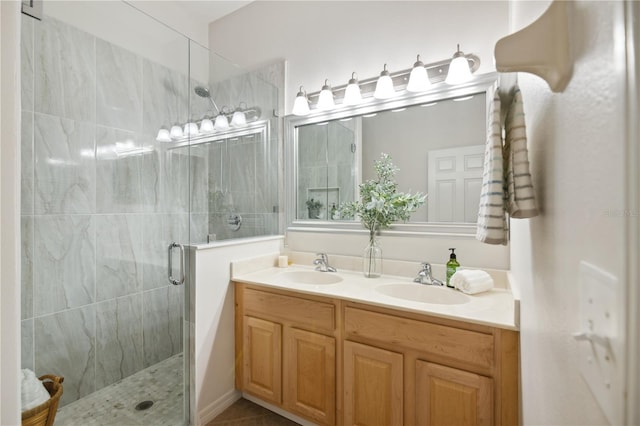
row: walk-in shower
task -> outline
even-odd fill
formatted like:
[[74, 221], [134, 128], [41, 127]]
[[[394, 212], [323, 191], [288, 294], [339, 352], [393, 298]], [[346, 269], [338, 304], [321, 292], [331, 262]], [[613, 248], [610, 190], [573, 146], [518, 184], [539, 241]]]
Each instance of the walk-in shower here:
[[231, 65], [201, 46], [123, 2], [44, 2], [42, 21], [23, 14], [21, 39], [22, 93], [22, 194], [21, 217], [22, 263], [22, 366], [41, 374], [64, 375], [64, 392], [56, 424], [182, 424], [189, 421], [189, 369], [194, 357], [190, 352], [193, 315], [189, 313], [189, 278], [182, 286], [168, 281], [167, 250], [172, 242], [190, 246], [211, 240], [274, 234], [278, 233], [278, 122], [275, 117], [258, 115], [241, 126], [182, 134], [180, 138], [158, 139], [158, 129], [197, 123], [223, 112], [215, 104], [239, 106], [239, 102], [273, 111], [279, 92], [260, 72], [223, 74]]

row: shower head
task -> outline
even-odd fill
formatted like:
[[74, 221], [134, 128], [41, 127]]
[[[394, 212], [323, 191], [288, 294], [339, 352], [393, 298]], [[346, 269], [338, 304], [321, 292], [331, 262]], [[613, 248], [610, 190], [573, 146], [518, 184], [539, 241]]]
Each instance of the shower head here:
[[194, 89], [195, 93], [199, 96], [205, 98], [210, 98], [210, 93], [208, 88], [201, 86], [196, 86]]
[[217, 113], [221, 113], [219, 109], [211, 97], [211, 95], [209, 89], [205, 87], [201, 86], [197, 86], [193, 89], [198, 96], [209, 99], [214, 108], [217, 112]]

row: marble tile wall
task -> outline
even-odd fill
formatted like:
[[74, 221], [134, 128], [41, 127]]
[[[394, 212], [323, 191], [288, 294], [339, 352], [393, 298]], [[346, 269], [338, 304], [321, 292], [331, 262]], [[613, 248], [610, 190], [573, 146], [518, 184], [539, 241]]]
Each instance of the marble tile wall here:
[[[208, 105], [206, 100], [191, 100], [188, 77], [174, 71], [49, 17], [39, 22], [23, 15], [21, 41], [22, 67], [22, 365], [41, 374], [57, 374], [65, 377], [64, 405], [182, 351], [183, 325], [183, 287], [169, 286], [166, 275], [167, 247], [171, 241], [188, 242], [190, 227], [204, 241], [208, 232], [208, 157], [204, 154], [191, 159], [189, 151], [170, 150], [154, 140], [159, 127], [186, 120], [190, 109], [200, 116]], [[144, 154], [130, 155], [132, 150], [144, 148]]]
[[[260, 120], [269, 120], [270, 132], [268, 140], [245, 138], [233, 141], [229, 140], [211, 147], [209, 188], [215, 193], [209, 197], [209, 232], [216, 235], [217, 239], [224, 239], [277, 234], [279, 230], [279, 206], [281, 202], [279, 198], [279, 145], [282, 129], [281, 122], [276, 113], [283, 110], [283, 101], [281, 96], [284, 86], [284, 62], [278, 62], [219, 82], [212, 86], [212, 95], [219, 105], [237, 106], [241, 102], [245, 102], [249, 108], [257, 106], [262, 110]], [[236, 231], [229, 229], [226, 219], [230, 212], [240, 214], [244, 220], [240, 229]], [[218, 81], [215, 67], [211, 68], [211, 81]]]
[[[284, 62], [218, 83], [211, 91], [218, 105], [237, 106], [239, 101], [262, 108], [262, 118], [270, 120], [271, 132], [267, 141], [246, 140], [187, 149], [169, 149], [154, 139], [159, 128], [211, 114], [211, 102], [195, 95], [192, 88], [203, 83], [186, 78], [188, 65], [182, 74], [47, 16], [39, 23], [23, 15], [22, 28], [22, 365], [39, 375], [50, 373], [65, 376], [64, 405], [182, 351], [184, 288], [168, 285], [166, 261], [167, 247], [172, 241], [204, 243], [209, 233], [217, 233], [219, 239], [278, 233], [280, 121], [273, 112], [283, 110]], [[225, 222], [230, 211], [243, 214], [243, 227], [238, 231], [231, 231]]]
[[129, 296], [107, 300], [96, 305], [96, 390], [105, 387], [144, 368], [143, 357], [143, 296], [140, 292]]
[[[297, 218], [302, 219], [308, 219], [308, 210], [305, 203], [309, 197], [310, 189], [339, 188], [339, 203], [354, 200], [356, 195], [355, 180], [355, 155], [351, 150], [351, 144], [355, 142], [354, 137], [354, 131], [355, 119], [344, 122], [331, 122], [327, 125], [308, 125], [299, 129], [298, 162], [299, 166], [297, 187], [298, 193]], [[327, 217], [327, 206], [333, 203], [333, 196], [327, 196], [320, 200], [323, 204], [321, 211], [321, 218]]]
[[95, 123], [96, 113], [96, 60], [95, 37], [85, 32], [63, 23], [54, 19], [44, 19], [34, 25], [34, 107], [36, 112], [83, 122]]

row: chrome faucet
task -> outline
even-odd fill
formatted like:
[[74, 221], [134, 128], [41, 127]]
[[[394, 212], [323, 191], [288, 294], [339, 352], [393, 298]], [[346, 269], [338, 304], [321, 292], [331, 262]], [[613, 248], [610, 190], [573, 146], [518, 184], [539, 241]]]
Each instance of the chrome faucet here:
[[422, 262], [420, 267], [422, 268], [419, 272], [417, 277], [413, 281], [420, 284], [429, 285], [434, 285], [443, 286], [444, 284], [443, 282], [437, 279], [432, 277], [432, 272], [430, 263]]
[[318, 258], [317, 258], [312, 262], [316, 266], [315, 270], [317, 271], [324, 272], [337, 272], [335, 268], [331, 267], [328, 262], [328, 257], [326, 253], [317, 253]]

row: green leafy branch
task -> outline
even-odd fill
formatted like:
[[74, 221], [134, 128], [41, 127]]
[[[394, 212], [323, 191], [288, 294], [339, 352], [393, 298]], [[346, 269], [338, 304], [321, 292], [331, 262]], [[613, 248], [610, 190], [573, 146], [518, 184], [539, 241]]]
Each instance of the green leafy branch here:
[[342, 219], [359, 218], [364, 227], [369, 230], [371, 240], [379, 229], [388, 228], [391, 223], [398, 221], [406, 221], [410, 218], [411, 214], [424, 204], [426, 196], [420, 193], [412, 194], [397, 192], [397, 184], [394, 179], [399, 169], [392, 163], [392, 159], [388, 154], [382, 153], [380, 160], [374, 161], [374, 166], [378, 179], [367, 180], [359, 185], [360, 200], [341, 204], [339, 211]]

